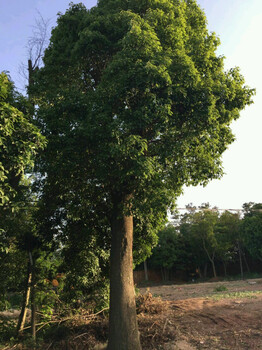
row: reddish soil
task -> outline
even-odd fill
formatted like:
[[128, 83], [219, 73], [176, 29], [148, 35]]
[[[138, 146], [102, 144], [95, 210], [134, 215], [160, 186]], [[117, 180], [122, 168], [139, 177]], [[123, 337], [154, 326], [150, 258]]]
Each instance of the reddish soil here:
[[[144, 349], [188, 350], [199, 349], [224, 349], [222, 350], [252, 349], [257, 350], [262, 349], [262, 280], [225, 282], [183, 285], [156, 286], [150, 287], [150, 292], [161, 296], [164, 309], [156, 315], [142, 312], [139, 316], [139, 321], [142, 332], [142, 340], [145, 341], [145, 337], [149, 337], [148, 342], [144, 342]], [[226, 287], [228, 291], [218, 292], [213, 290], [222, 285]], [[146, 289], [142, 287], [141, 292], [145, 293]], [[242, 294], [234, 294], [237, 292], [242, 292]], [[148, 326], [148, 330], [143, 328]]]

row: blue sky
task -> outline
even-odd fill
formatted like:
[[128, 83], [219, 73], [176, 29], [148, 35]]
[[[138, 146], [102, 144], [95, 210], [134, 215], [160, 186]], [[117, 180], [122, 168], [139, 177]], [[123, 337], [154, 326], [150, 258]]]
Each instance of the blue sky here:
[[[221, 208], [241, 208], [242, 204], [249, 201], [262, 202], [262, 163], [260, 154], [262, 150], [262, 71], [261, 67], [262, 59], [261, 38], [262, 30], [262, 0], [199, 0], [198, 2], [205, 12], [208, 20], [208, 27], [210, 31], [214, 31], [221, 39], [221, 45], [218, 52], [226, 56], [225, 69], [236, 66], [240, 67], [248, 85], [257, 89], [257, 94], [254, 100], [255, 104], [247, 108], [241, 114], [241, 118], [233, 124], [232, 128], [236, 136], [236, 140], [225, 153], [223, 157], [224, 168], [226, 175], [220, 180], [215, 180], [205, 187], [185, 188], [184, 193], [178, 200], [178, 206], [183, 207], [190, 202], [199, 205], [204, 202], [208, 202]], [[69, 1], [61, 0], [0, 0], [0, 70], [9, 71], [16, 85], [21, 88], [23, 84], [23, 79], [18, 73], [19, 64], [27, 62], [27, 53], [26, 46], [28, 39], [32, 34], [32, 30], [38, 10], [45, 19], [49, 19], [51, 26], [55, 26], [57, 12], [64, 12], [68, 7]], [[81, 1], [89, 8], [96, 4], [96, 0]]]

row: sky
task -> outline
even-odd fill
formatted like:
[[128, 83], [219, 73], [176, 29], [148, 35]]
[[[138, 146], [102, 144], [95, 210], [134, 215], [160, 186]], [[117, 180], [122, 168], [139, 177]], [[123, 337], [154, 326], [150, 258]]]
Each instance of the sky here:
[[[262, 160], [260, 156], [262, 149], [262, 71], [261, 67], [262, 61], [261, 35], [262, 31], [262, 0], [197, 0], [207, 17], [209, 31], [215, 32], [222, 42], [217, 53], [226, 57], [225, 64], [226, 69], [239, 66], [248, 86], [256, 89], [256, 95], [254, 99], [254, 104], [242, 111], [239, 119], [231, 125], [236, 140], [223, 155], [223, 165], [225, 174], [221, 180], [213, 180], [205, 187], [200, 186], [184, 188], [184, 194], [178, 198], [177, 203], [178, 207], [182, 208], [189, 203], [199, 205], [207, 202], [222, 209], [240, 209], [245, 202], [262, 202]], [[27, 61], [27, 52], [26, 45], [31, 35], [39, 11], [44, 19], [50, 20], [50, 28], [55, 26], [58, 11], [64, 13], [68, 7], [69, 1], [61, 0], [0, 0], [0, 71], [9, 71], [12, 79], [18, 88], [22, 88], [24, 80], [19, 73], [19, 66]], [[89, 8], [96, 5], [96, 0], [81, 0]]]

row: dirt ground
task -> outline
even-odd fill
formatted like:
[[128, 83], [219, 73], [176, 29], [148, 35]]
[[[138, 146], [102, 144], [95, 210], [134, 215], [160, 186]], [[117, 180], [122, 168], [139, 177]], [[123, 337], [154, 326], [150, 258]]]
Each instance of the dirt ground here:
[[142, 287], [139, 288], [139, 292], [144, 295], [148, 290], [155, 297], [160, 296], [162, 300], [181, 300], [202, 297], [208, 297], [216, 295], [217, 293], [215, 289], [222, 286], [226, 288], [228, 293], [239, 292], [258, 291], [262, 291], [262, 279], [252, 279], [248, 280], [227, 281], [215, 282], [196, 283], [186, 284], [175, 284], [157, 285]]
[[[183, 285], [158, 285], [140, 288], [140, 294], [137, 299], [137, 308], [139, 328], [143, 350], [196, 350], [201, 349], [220, 350], [262, 350], [262, 279], [241, 281], [202, 283], [195, 283]], [[49, 337], [41, 346], [41, 350], [89, 350], [98, 350], [105, 349], [108, 336], [108, 320], [106, 315], [100, 315], [91, 321], [84, 321], [84, 315], [77, 321], [61, 324], [55, 337]], [[5, 350], [30, 349], [19, 344], [12, 347], [4, 347]]]
[[[139, 316], [140, 327], [147, 326], [151, 327], [151, 340], [144, 345], [145, 349], [185, 350], [202, 349], [210, 349], [214, 350], [219, 349], [229, 350], [246, 349], [246, 350], [253, 349], [257, 350], [262, 349], [262, 279], [255, 280], [226, 282], [207, 283], [184, 285], [175, 285], [153, 286], [149, 288], [141, 288], [140, 292], [145, 295], [160, 296], [158, 301], [163, 303], [163, 310], [155, 315], [151, 315], [141, 312]], [[221, 288], [227, 290], [219, 292], [214, 290]], [[151, 325], [149, 326], [151, 318]]]

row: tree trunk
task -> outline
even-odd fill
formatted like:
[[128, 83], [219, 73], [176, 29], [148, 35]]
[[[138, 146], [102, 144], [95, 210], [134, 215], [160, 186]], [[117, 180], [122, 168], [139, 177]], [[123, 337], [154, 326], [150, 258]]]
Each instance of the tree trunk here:
[[115, 201], [112, 223], [112, 239], [110, 261], [110, 302], [109, 325], [109, 335], [108, 350], [141, 350], [140, 340], [136, 315], [136, 307], [133, 276], [133, 257], [132, 253], [133, 237], [133, 219], [132, 215], [126, 216], [121, 208], [121, 204], [124, 204], [131, 196], [125, 198], [124, 203]]
[[207, 278], [207, 266], [208, 268], [207, 263], [205, 263], [204, 270], [204, 278]]
[[223, 261], [224, 273], [225, 277], [227, 277], [227, 265], [225, 261]]
[[36, 314], [35, 295], [35, 285], [36, 281], [35, 270], [35, 263], [33, 259], [31, 252], [30, 255], [31, 253], [30, 261], [31, 259], [32, 273], [32, 278], [31, 297], [31, 334], [33, 339], [35, 340], [36, 336]]
[[144, 263], [144, 267], [145, 277], [145, 281], [148, 281], [148, 271], [147, 266], [147, 262], [145, 259]]
[[212, 257], [210, 255], [206, 247], [204, 240], [203, 241], [203, 247], [207, 255], [209, 260], [210, 260], [212, 266], [213, 272], [213, 274], [215, 278], [217, 277], [215, 265], [214, 260], [215, 256], [215, 252], [213, 252]]
[[169, 269], [165, 268], [164, 269], [165, 277], [165, 281], [168, 281], [169, 279]]
[[217, 276], [215, 265], [214, 260], [210, 260], [212, 265], [213, 273], [215, 279]]
[[21, 310], [18, 321], [17, 328], [17, 333], [19, 333], [23, 331], [25, 323], [27, 312], [27, 308], [29, 303], [30, 297], [31, 287], [32, 279], [32, 275], [31, 264], [29, 260], [28, 264], [28, 268], [27, 277], [23, 302]]
[[162, 266], [161, 267], [161, 271], [162, 281], [166, 280], [165, 279], [164, 274], [164, 270]]
[[250, 273], [250, 269], [247, 261], [245, 253], [242, 251], [242, 255], [244, 259], [245, 264], [247, 269], [247, 272]]
[[244, 279], [243, 270], [242, 255], [242, 253], [239, 241], [238, 240], [238, 244], [239, 260], [240, 264], [241, 278]]

